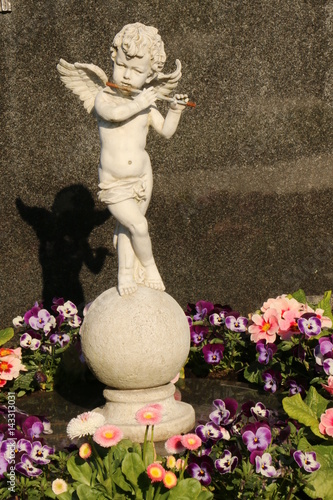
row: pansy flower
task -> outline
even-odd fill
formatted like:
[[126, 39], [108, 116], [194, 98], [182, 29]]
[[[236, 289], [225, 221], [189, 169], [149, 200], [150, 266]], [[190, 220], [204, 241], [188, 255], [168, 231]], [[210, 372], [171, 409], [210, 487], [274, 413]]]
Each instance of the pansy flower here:
[[44, 427], [42, 422], [38, 417], [34, 416], [31, 416], [24, 420], [24, 421], [22, 425], [22, 429], [25, 434], [31, 439], [39, 438], [42, 433], [43, 433]]
[[269, 369], [262, 373], [262, 378], [264, 382], [264, 390], [273, 393], [275, 393], [280, 384], [282, 379], [281, 374], [273, 370]]
[[70, 337], [68, 334], [60, 333], [55, 333], [50, 336], [50, 342], [53, 344], [58, 344], [61, 346], [59, 347], [64, 347], [66, 345], [70, 342]]
[[321, 331], [321, 321], [315, 314], [311, 313], [305, 313], [298, 319], [297, 324], [298, 322], [298, 327], [301, 333], [305, 334], [306, 337], [310, 338], [310, 337], [318, 335]]
[[10, 460], [15, 450], [15, 455], [26, 453], [26, 454], [30, 455], [32, 448], [31, 441], [23, 438], [17, 441], [12, 439], [7, 439], [2, 441], [0, 450], [3, 455], [7, 461], [11, 461]]
[[78, 312], [76, 305], [73, 302], [69, 301], [68, 301], [63, 304], [64, 305], [59, 305], [57, 308], [57, 312], [58, 310], [59, 314], [66, 318], [70, 318], [76, 315]]
[[208, 335], [209, 333], [209, 327], [200, 325], [195, 325], [190, 327], [190, 331], [191, 339], [192, 343], [196, 345], [200, 345], [205, 339]]
[[41, 338], [40, 334], [32, 332], [27, 332], [20, 336], [20, 346], [26, 349], [31, 349], [29, 350], [34, 351], [36, 350], [40, 347], [41, 343]]
[[222, 438], [222, 434], [221, 430], [219, 426], [213, 422], [209, 422], [204, 425], [200, 425], [196, 427], [195, 431], [197, 435], [201, 438], [202, 442], [206, 443], [209, 440], [217, 441], [221, 439]]
[[42, 470], [36, 467], [35, 467], [30, 458], [27, 454], [23, 454], [21, 458], [21, 463], [20, 461], [17, 465], [16, 463], [15, 469], [22, 474], [27, 477], [36, 477], [42, 474]]
[[225, 320], [226, 316], [232, 312], [232, 311], [231, 307], [227, 306], [223, 306], [222, 309], [217, 312], [213, 312], [209, 317], [209, 321], [211, 325], [216, 326], [220, 326], [225, 324]]
[[328, 358], [323, 360], [323, 368], [326, 374], [330, 376], [333, 376], [333, 360], [332, 358]]
[[272, 458], [270, 454], [265, 452], [262, 456], [258, 455], [256, 456], [255, 460], [256, 468], [256, 472], [261, 474], [266, 477], [274, 477], [278, 475], [279, 475], [274, 466], [272, 466]]
[[267, 365], [272, 359], [277, 350], [277, 346], [273, 343], [267, 343], [265, 342], [267, 341], [262, 339], [257, 342], [256, 346], [256, 350], [259, 354], [258, 359], [258, 363]]
[[210, 302], [204, 301], [198, 301], [195, 306], [196, 312], [196, 314], [192, 318], [196, 321], [200, 321], [202, 320], [213, 311], [214, 308], [214, 304]]
[[203, 346], [202, 350], [204, 357], [205, 361], [210, 364], [215, 365], [219, 364], [223, 357], [224, 347], [225, 346], [219, 343], [215, 343], [217, 344], [208, 344]]
[[211, 482], [212, 478], [211, 475], [213, 471], [213, 463], [209, 456], [198, 457], [190, 456], [189, 463], [186, 470], [189, 475], [193, 478], [197, 479], [203, 486], [208, 486]]
[[253, 416], [257, 419], [267, 419], [270, 415], [270, 410], [266, 409], [265, 405], [263, 403], [259, 402], [258, 401], [255, 405], [250, 408], [250, 411], [252, 415]]
[[236, 467], [238, 463], [238, 459], [237, 456], [233, 456], [231, 452], [229, 450], [225, 450], [220, 458], [215, 461], [215, 466], [218, 471], [222, 474], [231, 473]]
[[311, 473], [314, 472], [320, 468], [320, 463], [316, 461], [316, 453], [314, 452], [303, 452], [299, 450], [293, 453], [293, 456], [296, 462], [299, 466], [304, 468], [304, 470]]
[[209, 415], [210, 420], [211, 420], [217, 425], [226, 425], [232, 422], [237, 410], [238, 406], [237, 401], [231, 398], [226, 398], [223, 400], [217, 399], [212, 402], [216, 409]]
[[55, 449], [46, 445], [43, 446], [41, 442], [39, 441], [34, 441], [32, 444], [31, 452], [29, 454], [30, 457], [35, 463], [40, 464], [46, 464], [50, 463], [50, 460], [49, 455], [53, 454]]
[[29, 326], [35, 330], [43, 329], [45, 325], [49, 322], [51, 316], [49, 312], [45, 309], [40, 309], [37, 313], [37, 315], [32, 315], [29, 319]]
[[305, 388], [299, 383], [296, 380], [292, 379], [288, 379], [286, 382], [287, 387], [289, 387], [289, 396], [292, 396], [298, 393], [299, 393], [304, 396], [305, 394]]
[[242, 439], [244, 443], [247, 447], [250, 452], [257, 450], [258, 451], [263, 451], [268, 448], [271, 442], [272, 436], [271, 431], [268, 425], [260, 422], [255, 423], [251, 423], [245, 426], [243, 430]]
[[234, 332], [242, 333], [246, 331], [248, 322], [247, 318], [243, 317], [237, 312], [231, 312], [233, 313], [229, 313], [225, 319], [225, 324], [228, 329]]

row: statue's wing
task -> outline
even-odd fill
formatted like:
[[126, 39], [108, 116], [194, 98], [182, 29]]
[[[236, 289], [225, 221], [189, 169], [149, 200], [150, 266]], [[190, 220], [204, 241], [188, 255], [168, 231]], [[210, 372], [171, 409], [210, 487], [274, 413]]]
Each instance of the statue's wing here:
[[158, 93], [167, 96], [175, 89], [182, 75], [181, 72], [181, 63], [177, 58], [176, 63], [176, 70], [169, 74], [158, 73], [156, 79], [152, 81], [152, 84], [155, 88]]
[[71, 64], [62, 59], [61, 58], [57, 67], [61, 80], [65, 85], [69, 89], [82, 100], [86, 109], [89, 113], [92, 111], [97, 93], [104, 88], [108, 79], [104, 71], [97, 66], [91, 64], [77, 63]]

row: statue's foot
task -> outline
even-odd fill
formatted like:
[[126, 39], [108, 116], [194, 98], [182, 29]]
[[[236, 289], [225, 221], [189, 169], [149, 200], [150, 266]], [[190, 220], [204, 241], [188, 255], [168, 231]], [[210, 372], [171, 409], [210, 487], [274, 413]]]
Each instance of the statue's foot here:
[[145, 270], [145, 274], [144, 285], [150, 288], [163, 291], [165, 290], [165, 286], [155, 264], [152, 264], [144, 268]]
[[118, 276], [118, 291], [121, 296], [126, 295], [130, 295], [136, 292], [137, 288], [137, 285], [133, 277], [133, 273], [128, 274], [126, 273], [119, 273]]

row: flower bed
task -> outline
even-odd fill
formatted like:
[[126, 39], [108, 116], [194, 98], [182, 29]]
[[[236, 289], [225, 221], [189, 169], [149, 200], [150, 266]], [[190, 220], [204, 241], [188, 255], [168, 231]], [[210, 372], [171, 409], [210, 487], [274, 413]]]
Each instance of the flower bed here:
[[208, 421], [198, 423], [195, 432], [182, 436], [174, 436], [165, 443], [165, 456], [157, 456], [153, 443], [154, 426], [163, 418], [163, 408], [158, 405], [143, 408], [135, 415], [139, 424], [146, 426], [145, 441], [142, 446], [122, 438], [121, 430], [102, 421], [103, 417], [89, 411], [69, 421], [67, 435], [74, 440], [73, 447], [57, 451], [47, 445], [47, 434], [50, 430], [50, 423], [41, 417], [25, 415], [14, 407], [19, 405], [19, 396], [37, 390], [52, 390], [54, 385], [61, 384], [61, 369], [67, 350], [74, 349], [80, 359], [79, 329], [81, 321], [76, 308], [70, 301], [55, 300], [50, 313], [38, 303], [22, 317], [15, 318], [16, 333], [10, 328], [0, 332], [0, 377], [3, 423], [0, 429], [0, 498], [98, 498], [102, 499], [141, 498], [197, 498], [201, 500], [212, 498], [330, 499], [333, 486], [332, 470], [333, 466], [333, 349], [331, 293], [327, 291], [319, 304], [308, 304], [304, 292], [300, 290], [294, 294], [267, 300], [258, 311], [245, 318], [228, 306], [202, 301], [188, 305], [186, 312], [191, 330], [191, 349], [185, 373], [192, 376], [217, 377], [232, 376], [278, 396], [282, 403], [279, 410], [268, 408], [260, 401], [248, 401], [241, 405], [234, 398], [214, 399]]

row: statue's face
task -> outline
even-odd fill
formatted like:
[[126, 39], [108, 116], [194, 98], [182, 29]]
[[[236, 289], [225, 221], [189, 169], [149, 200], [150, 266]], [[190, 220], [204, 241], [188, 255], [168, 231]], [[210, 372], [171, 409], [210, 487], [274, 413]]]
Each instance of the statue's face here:
[[122, 86], [130, 86], [139, 89], [143, 87], [149, 77], [152, 73], [151, 68], [151, 63], [150, 54], [146, 54], [142, 57], [127, 57], [120, 46], [117, 51], [117, 53], [114, 61], [113, 74], [113, 79], [115, 84]]

